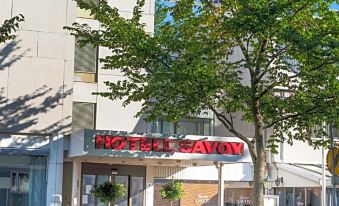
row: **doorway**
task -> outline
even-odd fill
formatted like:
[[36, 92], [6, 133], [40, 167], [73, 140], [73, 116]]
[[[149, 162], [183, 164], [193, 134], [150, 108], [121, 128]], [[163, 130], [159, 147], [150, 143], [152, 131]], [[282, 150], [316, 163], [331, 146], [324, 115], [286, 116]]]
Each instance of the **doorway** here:
[[[82, 167], [81, 201], [81, 206], [143, 206], [144, 204], [145, 173], [145, 167], [140, 166], [120, 165], [95, 164], [91, 163], [84, 163]], [[117, 199], [115, 203], [113, 204], [104, 203], [100, 201], [91, 194], [91, 191], [94, 187], [94, 185], [98, 185], [103, 183], [109, 181], [113, 183], [122, 184], [125, 186], [126, 190], [124, 197]]]

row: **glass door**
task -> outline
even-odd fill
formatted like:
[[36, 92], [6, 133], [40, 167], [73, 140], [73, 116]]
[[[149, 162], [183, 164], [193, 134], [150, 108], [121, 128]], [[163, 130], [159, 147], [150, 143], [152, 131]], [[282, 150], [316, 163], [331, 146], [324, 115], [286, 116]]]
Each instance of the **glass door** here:
[[85, 173], [82, 177], [82, 197], [81, 195], [82, 201], [82, 206], [95, 206], [95, 199], [93, 195], [92, 195], [90, 191], [92, 190], [95, 184], [96, 180], [96, 175], [85, 175]]
[[[82, 174], [82, 191], [81, 198], [82, 206], [143, 206], [144, 186], [144, 177], [126, 176], [121, 176], [99, 175], [94, 175]], [[100, 201], [91, 194], [91, 190], [97, 185], [104, 183], [104, 182], [109, 181], [119, 184], [123, 184], [125, 186], [126, 190], [124, 197], [117, 199], [114, 204], [104, 203]]]
[[[97, 175], [97, 180], [96, 184], [99, 185], [107, 181], [110, 181], [110, 177], [107, 175]], [[108, 204], [100, 201], [97, 199], [96, 200], [97, 204], [95, 205], [100, 206], [108, 206]]]
[[114, 176], [114, 180], [116, 184], [123, 184], [125, 187], [126, 191], [124, 197], [117, 199], [114, 205], [115, 206], [128, 206], [128, 202], [129, 188], [129, 177], [127, 176]]
[[132, 202], [131, 206], [142, 206], [143, 204], [143, 200], [144, 182], [144, 177], [133, 177], [132, 175], [131, 180], [131, 196]]

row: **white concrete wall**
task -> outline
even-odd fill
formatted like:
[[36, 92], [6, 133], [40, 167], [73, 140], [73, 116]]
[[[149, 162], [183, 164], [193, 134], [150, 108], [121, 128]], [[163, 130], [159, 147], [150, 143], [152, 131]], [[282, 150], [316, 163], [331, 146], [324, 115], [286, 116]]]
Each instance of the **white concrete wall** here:
[[[135, 131], [146, 132], [146, 122], [141, 118], [136, 118], [134, 117], [141, 107], [141, 103], [133, 103], [125, 107], [122, 107], [122, 101], [112, 101], [107, 98], [91, 95], [92, 92], [103, 92], [107, 89], [103, 82], [108, 80], [113, 82], [123, 78], [119, 72], [115, 70], [105, 70], [101, 69], [101, 65], [99, 62], [98, 77], [98, 83], [92, 83], [74, 82], [74, 96], [73, 101], [82, 102], [97, 103], [96, 118], [96, 129], [127, 131]], [[143, 8], [143, 15], [141, 21], [146, 24], [145, 31], [152, 33], [154, 30], [154, 0], [146, 0], [146, 4]], [[127, 1], [117, 0], [108, 0], [109, 4], [113, 7], [117, 7], [120, 11], [120, 15], [126, 18], [131, 18], [134, 5], [136, 5], [136, 0]], [[92, 19], [78, 18], [75, 20], [80, 23], [87, 23], [94, 29], [98, 29], [100, 26], [98, 22]], [[99, 50], [99, 57], [104, 57], [111, 54], [108, 49], [100, 47]]]
[[0, 130], [7, 130], [17, 132], [30, 132], [34, 131], [43, 132], [68, 132], [70, 127], [73, 80], [72, 79], [74, 54], [74, 39], [62, 27], [68, 25], [74, 21], [75, 7], [73, 0], [46, 0], [42, 1], [38, 0], [2, 0], [0, 8], [0, 25], [4, 20], [19, 14], [23, 14], [25, 18], [25, 22], [20, 23], [20, 30], [18, 30], [16, 39], [0, 45], [0, 99], [5, 100], [0, 103], [1, 110], [0, 115]]
[[[280, 154], [281, 159], [276, 159], [277, 162], [292, 163], [321, 164], [322, 160], [322, 152], [321, 148], [317, 149], [315, 149], [306, 143], [299, 141], [294, 141], [293, 145], [289, 145], [288, 143], [284, 143], [282, 147], [281, 145], [280, 148], [282, 152], [281, 156]], [[324, 153], [327, 154], [327, 148]]]
[[[184, 167], [162, 166], [153, 166], [153, 172], [154, 178], [163, 178], [172, 179], [170, 178], [185, 180], [201, 180], [218, 181], [218, 169], [213, 165], [211, 166]], [[233, 164], [225, 164], [223, 170], [223, 176], [225, 181], [252, 181], [252, 173], [251, 164], [245, 163], [244, 164], [240, 163]]]

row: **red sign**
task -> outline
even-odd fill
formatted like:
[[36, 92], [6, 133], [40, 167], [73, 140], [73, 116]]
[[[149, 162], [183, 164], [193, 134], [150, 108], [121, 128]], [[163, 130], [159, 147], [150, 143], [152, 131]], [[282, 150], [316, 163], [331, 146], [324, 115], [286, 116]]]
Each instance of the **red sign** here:
[[135, 151], [143, 151], [148, 152], [152, 151], [157, 152], [174, 152], [189, 153], [212, 154], [235, 155], [239, 155], [243, 154], [244, 148], [244, 143], [234, 142], [203, 141], [197, 140], [192, 140], [162, 139], [141, 137], [137, 137], [104, 135], [95, 135], [95, 148], [98, 149], [128, 150]]

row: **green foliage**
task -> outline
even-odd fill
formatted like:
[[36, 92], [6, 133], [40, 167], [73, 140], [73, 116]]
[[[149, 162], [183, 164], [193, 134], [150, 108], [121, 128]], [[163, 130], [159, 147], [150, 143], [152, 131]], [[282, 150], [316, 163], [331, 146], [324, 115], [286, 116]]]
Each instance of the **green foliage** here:
[[23, 21], [24, 21], [24, 16], [20, 14], [20, 15], [12, 17], [11, 19], [5, 20], [2, 26], [0, 26], [0, 43], [4, 43], [5, 41], [13, 39], [16, 36], [12, 34], [14, 30], [14, 33], [19, 27], [19, 23]]
[[[219, 4], [214, 4], [207, 0], [198, 1], [190, 0], [182, 0], [169, 7], [158, 5], [157, 16], [156, 35], [151, 35], [144, 31], [144, 25], [139, 22], [144, 1], [139, 0], [134, 10], [132, 19], [123, 19], [116, 8], [112, 8], [104, 1], [97, 5], [81, 0], [77, 0], [80, 7], [91, 11], [95, 19], [101, 23], [101, 30], [94, 30], [85, 24], [74, 23], [72, 27], [64, 27], [77, 36], [81, 45], [89, 43], [109, 49], [113, 54], [100, 59], [104, 69], [118, 70], [125, 78], [116, 82], [110, 81], [105, 82], [108, 90], [97, 93], [112, 100], [123, 99], [125, 105], [135, 102], [142, 102], [142, 109], [137, 115], [145, 115], [148, 120], [159, 119], [176, 121], [190, 114], [200, 113], [204, 109], [211, 109], [217, 118], [231, 133], [248, 143], [252, 158], [257, 159], [254, 148], [260, 146], [264, 140], [262, 130], [270, 128], [273, 132], [267, 142], [272, 152], [277, 152], [277, 145], [281, 142], [286, 141], [291, 144], [296, 140], [305, 141], [316, 148], [325, 142], [313, 140], [314, 135], [323, 135], [322, 128], [314, 126], [333, 121], [338, 125], [339, 102], [338, 98], [339, 94], [339, 12], [328, 9], [334, 1], [324, 0], [281, 0], [277, 1], [259, 0], [224, 0]], [[244, 136], [235, 123], [239, 121], [254, 123], [256, 133], [252, 136]], [[280, 91], [285, 91], [284, 98], [277, 95]], [[237, 114], [242, 114], [242, 118], [237, 118]]]
[[124, 196], [126, 192], [126, 189], [124, 185], [120, 184], [116, 184], [109, 182], [111, 181], [107, 181], [99, 185], [95, 185], [93, 190], [92, 188], [91, 192], [92, 194], [101, 201], [107, 203], [111, 202], [114, 203], [117, 198], [120, 198]]
[[166, 200], [171, 201], [182, 199], [184, 195], [183, 183], [178, 181], [177, 181], [172, 180], [167, 183], [163, 185], [162, 186], [160, 190], [160, 194], [161, 198]]

